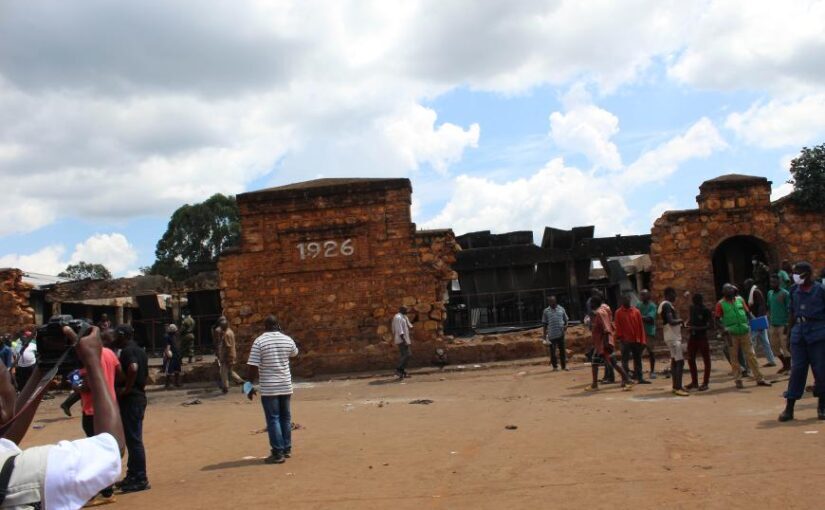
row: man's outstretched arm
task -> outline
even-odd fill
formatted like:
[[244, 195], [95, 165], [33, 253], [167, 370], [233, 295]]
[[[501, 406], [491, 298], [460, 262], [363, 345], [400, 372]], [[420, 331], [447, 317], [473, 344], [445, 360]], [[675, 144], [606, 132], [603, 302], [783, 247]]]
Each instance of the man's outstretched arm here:
[[[91, 391], [94, 408], [94, 430], [96, 434], [107, 433], [114, 437], [117, 442], [121, 455], [123, 455], [125, 442], [122, 423], [119, 409], [107, 385], [104, 375], [101, 360], [102, 345], [98, 328], [94, 326], [89, 334], [79, 340], [76, 346], [78, 357], [86, 369], [86, 381]], [[63, 330], [67, 329], [73, 334], [72, 330], [68, 327]]]

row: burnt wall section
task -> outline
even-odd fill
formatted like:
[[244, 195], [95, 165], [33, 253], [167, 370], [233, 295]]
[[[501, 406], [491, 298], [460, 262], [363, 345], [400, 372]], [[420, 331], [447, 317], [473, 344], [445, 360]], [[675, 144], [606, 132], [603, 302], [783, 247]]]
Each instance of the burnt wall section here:
[[[245, 357], [252, 340], [262, 332], [264, 318], [271, 312], [278, 316], [285, 331], [296, 339], [304, 352], [297, 364], [306, 372], [360, 370], [391, 366], [396, 356], [389, 321], [402, 303], [409, 308], [415, 344], [441, 342], [447, 285], [456, 276], [451, 267], [458, 247], [450, 230], [416, 232], [410, 216], [411, 186], [409, 179], [322, 179], [238, 195], [241, 223], [241, 244], [221, 256], [219, 267], [223, 309], [240, 341], [240, 360]], [[413, 349], [423, 362], [424, 350], [421, 346]], [[426, 361], [433, 352], [426, 350]]]
[[30, 294], [32, 287], [23, 282], [23, 272], [18, 269], [5, 268], [0, 270], [0, 334], [14, 334], [24, 328], [34, 325], [35, 319], [34, 309], [30, 305]]
[[[703, 183], [697, 197], [698, 209], [666, 212], [655, 223], [652, 229], [651, 259], [653, 266], [653, 290], [655, 299], [660, 300], [665, 287], [674, 287], [680, 296], [686, 291], [704, 294], [706, 302], [711, 304], [720, 295], [722, 279], [738, 285], [751, 276], [750, 257], [757, 254], [774, 272], [782, 260], [811, 262], [817, 270], [825, 265], [825, 247], [820, 241], [825, 231], [825, 215], [798, 211], [790, 197], [770, 202], [771, 182], [762, 177], [738, 175], [726, 175]], [[684, 299], [680, 299], [679, 307], [683, 316], [687, 313], [689, 303]]]
[[[456, 238], [463, 249], [458, 253], [454, 268], [459, 276], [459, 289], [454, 289], [451, 295], [449, 325], [451, 331], [460, 334], [492, 328], [533, 325], [538, 324], [549, 295], [556, 295], [572, 318], [579, 319], [583, 313], [583, 304], [594, 287], [590, 281], [592, 260], [628, 255], [645, 254], [649, 251], [650, 235], [594, 238], [594, 226], [585, 226], [568, 230], [546, 227], [539, 247], [535, 245], [532, 231], [521, 231], [499, 234], [483, 231], [466, 234]], [[628, 278], [619, 263], [612, 285]]]

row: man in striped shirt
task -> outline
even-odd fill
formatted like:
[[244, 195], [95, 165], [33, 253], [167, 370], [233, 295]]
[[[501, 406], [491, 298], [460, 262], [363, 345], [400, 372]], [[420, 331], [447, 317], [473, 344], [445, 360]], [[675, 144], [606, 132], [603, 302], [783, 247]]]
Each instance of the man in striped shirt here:
[[566, 355], [565, 334], [568, 324], [568, 317], [564, 308], [557, 303], [557, 299], [555, 295], [548, 296], [548, 306], [543, 312], [542, 318], [543, 330], [543, 336], [551, 356], [551, 363], [554, 372], [558, 370], [558, 363], [556, 353], [556, 349], [558, 349], [562, 370], [567, 371], [566, 362]]
[[[289, 358], [298, 355], [298, 349], [293, 339], [281, 332], [279, 323], [275, 316], [269, 315], [265, 321], [266, 331], [256, 339], [252, 345], [248, 361], [249, 381], [260, 380], [259, 391], [264, 412], [272, 455], [265, 459], [266, 464], [281, 464], [291, 455], [291, 424], [290, 401], [293, 392]], [[250, 400], [254, 394], [250, 393]]]

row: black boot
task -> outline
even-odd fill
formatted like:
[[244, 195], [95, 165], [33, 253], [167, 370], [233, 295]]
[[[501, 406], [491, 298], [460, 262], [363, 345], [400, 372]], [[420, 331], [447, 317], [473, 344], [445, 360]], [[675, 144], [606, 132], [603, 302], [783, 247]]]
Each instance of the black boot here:
[[786, 407], [784, 411], [779, 415], [778, 420], [780, 422], [785, 422], [790, 421], [794, 419], [794, 408], [796, 400], [794, 399], [786, 399]]
[[819, 420], [825, 420], [825, 397], [820, 396], [818, 399], [817, 415]]

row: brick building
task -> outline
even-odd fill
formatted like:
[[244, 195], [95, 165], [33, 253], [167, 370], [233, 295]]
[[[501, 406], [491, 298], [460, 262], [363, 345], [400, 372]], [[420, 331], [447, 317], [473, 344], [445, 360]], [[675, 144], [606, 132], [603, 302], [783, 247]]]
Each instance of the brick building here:
[[432, 356], [432, 347], [441, 343], [447, 286], [456, 276], [451, 267], [458, 247], [451, 230], [417, 231], [410, 214], [412, 188], [409, 179], [321, 179], [237, 195], [241, 224], [241, 243], [220, 256], [219, 267], [221, 295], [224, 312], [239, 338], [239, 357], [243, 360], [254, 337], [262, 332], [264, 318], [271, 312], [278, 316], [285, 331], [298, 341], [304, 353], [297, 362], [299, 373], [359, 370], [391, 366], [396, 354], [388, 325], [401, 304], [408, 306], [413, 324], [414, 360], [425, 363]]
[[35, 313], [30, 304], [30, 294], [32, 286], [23, 281], [23, 273], [20, 269], [4, 268], [0, 270], [0, 334], [15, 334], [25, 327], [31, 327], [35, 321]]
[[[763, 177], [730, 174], [704, 182], [697, 197], [698, 209], [665, 212], [652, 227], [651, 254], [653, 277], [652, 290], [656, 299], [660, 299], [665, 288], [672, 285], [680, 295], [685, 291], [704, 294], [706, 302], [711, 302], [720, 296], [722, 285], [728, 281], [739, 285], [752, 274], [752, 257], [756, 256], [776, 271], [782, 260], [796, 261], [807, 260], [817, 268], [825, 267], [825, 247], [821, 242], [825, 227], [825, 215], [799, 211], [790, 197], [771, 202], [771, 182]], [[681, 299], [680, 307], [684, 317], [689, 303]]]

